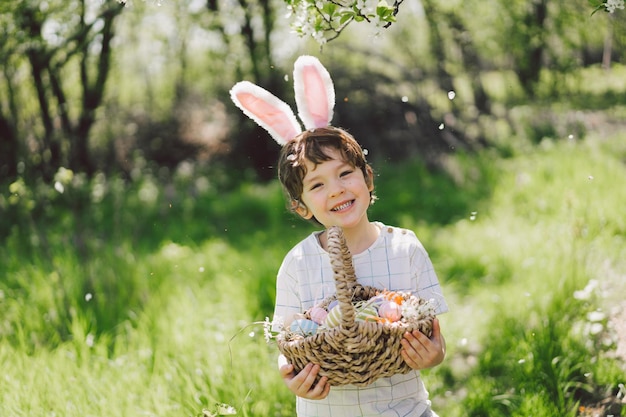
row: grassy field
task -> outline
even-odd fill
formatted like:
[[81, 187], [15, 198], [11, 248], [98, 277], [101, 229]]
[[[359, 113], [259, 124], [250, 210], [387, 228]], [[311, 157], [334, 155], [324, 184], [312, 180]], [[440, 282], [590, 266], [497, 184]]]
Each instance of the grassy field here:
[[[265, 343], [259, 322], [272, 313], [275, 273], [287, 249], [314, 229], [286, 212], [278, 184], [245, 184], [224, 193], [220, 178], [201, 176], [186, 166], [167, 184], [145, 172], [130, 183], [100, 176], [90, 182], [69, 172], [59, 172], [57, 187], [27, 186], [19, 181], [1, 188], [0, 207], [12, 222], [2, 221], [0, 231], [5, 238], [0, 247], [0, 416], [185, 416], [229, 414], [232, 406], [240, 416], [294, 416], [293, 399], [275, 372], [276, 348]], [[414, 229], [428, 250], [440, 277], [451, 311], [441, 318], [449, 355], [440, 367], [423, 372], [436, 409], [441, 416], [585, 416], [603, 399], [614, 415], [624, 415], [625, 358], [614, 357], [617, 340], [612, 317], [626, 292], [626, 164], [626, 138], [623, 134], [604, 139], [544, 141], [535, 148], [503, 158], [488, 150], [472, 157], [458, 154], [446, 160], [446, 173], [429, 174], [420, 163], [376, 165], [379, 201], [372, 207], [370, 218]]]

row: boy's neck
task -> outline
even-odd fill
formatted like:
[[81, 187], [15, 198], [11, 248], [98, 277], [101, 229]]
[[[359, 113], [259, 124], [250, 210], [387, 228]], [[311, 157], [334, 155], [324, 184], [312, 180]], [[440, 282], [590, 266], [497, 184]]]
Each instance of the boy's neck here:
[[[366, 250], [375, 242], [378, 237], [381, 229], [373, 223], [368, 222], [361, 227], [348, 229], [343, 230], [347, 246], [353, 256], [358, 254]], [[327, 250], [327, 233], [325, 230], [319, 237], [320, 244], [324, 250]]]

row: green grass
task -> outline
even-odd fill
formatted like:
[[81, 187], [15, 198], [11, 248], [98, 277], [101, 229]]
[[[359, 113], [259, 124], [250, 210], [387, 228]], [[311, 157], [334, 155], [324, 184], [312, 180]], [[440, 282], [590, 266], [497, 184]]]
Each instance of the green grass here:
[[[445, 376], [445, 382], [438, 383], [443, 393], [453, 386], [466, 398], [456, 415], [576, 415], [578, 402], [597, 402], [599, 380], [606, 384], [604, 364], [611, 363], [619, 369], [606, 355], [606, 346], [594, 342], [594, 336], [576, 330], [584, 327], [587, 312], [598, 310], [608, 313], [619, 299], [611, 296], [584, 301], [575, 299], [574, 292], [585, 287], [589, 280], [597, 280], [614, 294], [624, 293], [623, 272], [626, 268], [626, 222], [622, 214], [626, 191], [619, 183], [625, 176], [623, 138], [616, 137], [607, 142], [557, 143], [536, 152], [507, 160], [493, 161], [502, 175], [493, 183], [491, 197], [477, 205], [475, 220], [465, 219], [438, 230], [432, 243], [440, 273], [454, 290], [455, 303], [462, 306], [459, 315], [453, 311], [442, 319], [443, 325], [449, 327], [448, 339], [451, 355], [475, 362], [475, 367], [455, 369], [459, 361], [452, 360], [433, 373]], [[615, 392], [624, 379], [622, 370], [622, 377], [613, 376], [611, 389]]]
[[[222, 402], [234, 406], [242, 416], [294, 416], [293, 399], [275, 369], [276, 348], [265, 344], [259, 322], [272, 313], [275, 273], [287, 249], [314, 229], [286, 212], [278, 184], [221, 187], [219, 179], [192, 173], [164, 185], [146, 173], [128, 184], [120, 179], [98, 177], [90, 184], [78, 177], [65, 180], [62, 194], [42, 184], [3, 186], [0, 201], [2, 213], [0, 256], [0, 416], [196, 416]], [[428, 249], [443, 284], [451, 311], [441, 318], [449, 354], [441, 366], [423, 373], [436, 409], [441, 416], [575, 416], [580, 404], [591, 404], [616, 393], [626, 371], [611, 357], [610, 332], [590, 336], [588, 313], [599, 310], [608, 314], [626, 287], [626, 218], [623, 214], [626, 197], [626, 136], [606, 139], [587, 138], [583, 141], [544, 142], [531, 152], [517, 151], [504, 159], [489, 151], [473, 156], [458, 154], [446, 161], [447, 172], [430, 173], [419, 163], [376, 166], [379, 201], [371, 208], [371, 218], [414, 229]], [[585, 298], [573, 296], [595, 279], [599, 289]]]

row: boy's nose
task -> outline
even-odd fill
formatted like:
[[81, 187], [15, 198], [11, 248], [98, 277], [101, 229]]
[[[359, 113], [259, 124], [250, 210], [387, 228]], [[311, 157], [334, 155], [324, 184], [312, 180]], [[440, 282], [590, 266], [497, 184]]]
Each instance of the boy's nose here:
[[335, 181], [331, 183], [330, 190], [330, 196], [333, 197], [340, 194], [344, 192], [345, 188], [341, 182], [339, 181]]

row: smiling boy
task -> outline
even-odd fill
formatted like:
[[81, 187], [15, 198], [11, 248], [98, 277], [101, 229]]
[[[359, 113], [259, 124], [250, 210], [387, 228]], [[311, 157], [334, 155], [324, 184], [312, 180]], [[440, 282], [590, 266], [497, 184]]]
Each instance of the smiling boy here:
[[[279, 178], [287, 195], [291, 210], [303, 218], [325, 227], [340, 226], [343, 230], [347, 245], [352, 255], [357, 278], [360, 284], [395, 290], [411, 292], [423, 299], [435, 299], [438, 314], [448, 310], [427, 252], [412, 231], [386, 226], [379, 222], [370, 222], [367, 211], [374, 198], [373, 172], [359, 144], [346, 130], [330, 127], [305, 130], [282, 148], [279, 163]], [[297, 416], [434, 416], [419, 370], [439, 365], [445, 357], [445, 341], [435, 318], [432, 337], [428, 338], [418, 331], [405, 334], [401, 356], [414, 371], [377, 380], [365, 387], [347, 386], [331, 387], [324, 376], [315, 383], [320, 366], [310, 364], [297, 374], [291, 364], [283, 363], [279, 370], [287, 386], [297, 397]], [[324, 230], [312, 234], [296, 245], [286, 256], [278, 272], [275, 313], [274, 317], [289, 323], [295, 316], [335, 292], [334, 279], [327, 250], [327, 236]]]

